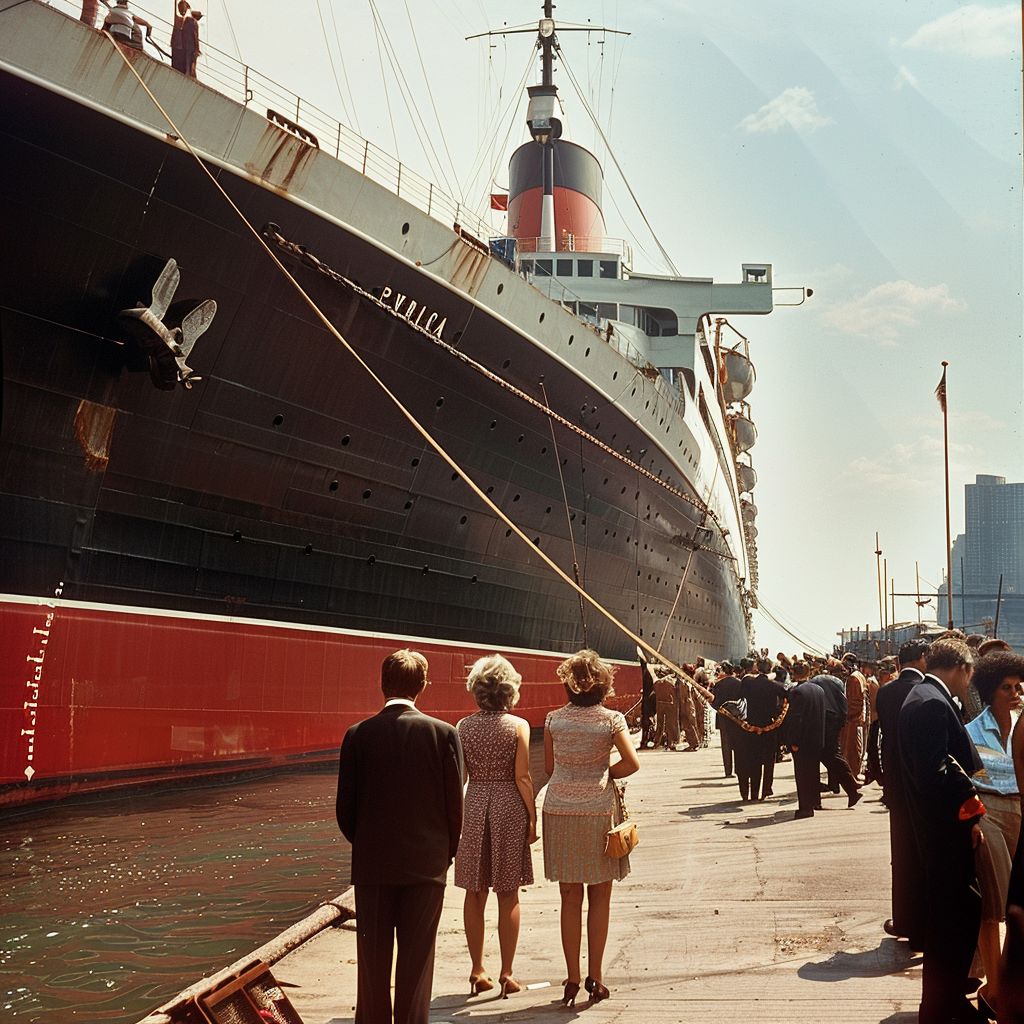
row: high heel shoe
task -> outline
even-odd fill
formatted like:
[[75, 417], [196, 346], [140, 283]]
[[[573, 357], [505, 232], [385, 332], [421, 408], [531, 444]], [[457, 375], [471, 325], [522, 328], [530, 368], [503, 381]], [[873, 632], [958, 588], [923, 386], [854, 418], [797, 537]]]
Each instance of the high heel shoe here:
[[580, 983], [567, 980], [563, 982], [563, 996], [561, 1001], [564, 1006], [571, 1007], [575, 1007], [575, 1001], [580, 989]]
[[500, 995], [502, 999], [507, 999], [508, 995], [517, 993], [521, 991], [521, 985], [510, 975], [500, 976], [499, 982], [500, 986]]
[[477, 995], [490, 990], [494, 989], [494, 984], [491, 978], [484, 973], [480, 974], [471, 974], [469, 978], [470, 990], [470, 996]]
[[589, 993], [591, 1002], [596, 1003], [601, 1001], [610, 997], [610, 990], [600, 982], [588, 976], [585, 981], [585, 990]]

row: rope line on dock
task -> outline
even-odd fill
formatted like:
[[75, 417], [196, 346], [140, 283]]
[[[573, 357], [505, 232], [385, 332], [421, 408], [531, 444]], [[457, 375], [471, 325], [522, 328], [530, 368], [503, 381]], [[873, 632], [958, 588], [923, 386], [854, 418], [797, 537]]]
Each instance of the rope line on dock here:
[[[568, 586], [626, 636], [655, 659], [688, 682], [710, 704], [714, 695], [698, 683], [682, 668], [630, 629], [584, 588], [579, 585], [556, 563], [494, 502], [445, 448], [416, 417], [359, 354], [281, 261], [270, 246], [235, 203], [178, 127], [110, 33], [105, 31], [110, 44], [166, 121], [176, 139], [184, 146], [214, 187], [314, 315], [335, 338], [420, 435], [465, 483], [481, 502], [496, 516], [553, 572]], [[784, 700], [783, 711], [777, 722], [768, 727], [753, 727], [725, 711], [718, 710], [747, 731], [776, 729], [788, 711], [788, 701]]]

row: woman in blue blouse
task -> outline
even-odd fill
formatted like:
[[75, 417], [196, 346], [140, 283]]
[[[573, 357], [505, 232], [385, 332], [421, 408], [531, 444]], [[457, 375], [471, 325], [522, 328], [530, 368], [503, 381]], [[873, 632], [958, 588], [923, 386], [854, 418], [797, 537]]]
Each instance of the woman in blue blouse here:
[[1021, 826], [1021, 805], [1011, 749], [1011, 737], [1021, 706], [1021, 687], [1024, 674], [1024, 657], [1005, 651], [985, 655], [976, 664], [972, 680], [985, 708], [966, 728], [979, 753], [984, 770], [973, 778], [987, 812], [981, 820], [985, 843], [975, 852], [983, 906], [978, 946], [988, 983], [979, 994], [979, 1006], [985, 1001], [989, 1008], [997, 1006], [999, 996], [1000, 922], [1004, 920], [1011, 867], [1018, 844]]

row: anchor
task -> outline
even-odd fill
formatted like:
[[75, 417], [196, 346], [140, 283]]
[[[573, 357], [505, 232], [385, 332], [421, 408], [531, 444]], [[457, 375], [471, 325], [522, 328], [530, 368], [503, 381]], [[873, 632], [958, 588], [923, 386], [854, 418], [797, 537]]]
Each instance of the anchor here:
[[146, 307], [141, 301], [134, 307], [120, 311], [119, 317], [131, 339], [148, 357], [151, 378], [155, 386], [162, 390], [173, 390], [180, 382], [187, 390], [203, 379], [186, 363], [197, 341], [213, 322], [217, 309], [216, 300], [208, 299], [193, 307], [191, 301], [171, 302], [181, 280], [177, 262], [172, 258], [164, 266], [153, 287], [151, 304]]

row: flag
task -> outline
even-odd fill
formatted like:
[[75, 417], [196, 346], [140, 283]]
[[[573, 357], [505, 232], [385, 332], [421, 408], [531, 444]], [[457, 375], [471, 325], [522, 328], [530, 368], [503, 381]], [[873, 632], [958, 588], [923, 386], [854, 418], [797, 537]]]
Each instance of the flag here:
[[507, 194], [490, 194], [490, 207], [492, 210], [507, 211], [509, 198]]
[[943, 365], [943, 371], [941, 379], [934, 392], [941, 408], [945, 414], [947, 408], [946, 391], [946, 368], [948, 365], [944, 360]]

